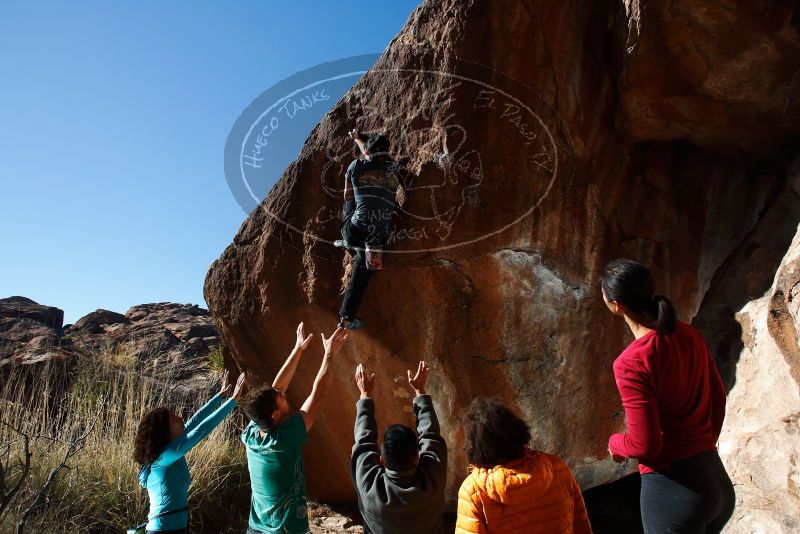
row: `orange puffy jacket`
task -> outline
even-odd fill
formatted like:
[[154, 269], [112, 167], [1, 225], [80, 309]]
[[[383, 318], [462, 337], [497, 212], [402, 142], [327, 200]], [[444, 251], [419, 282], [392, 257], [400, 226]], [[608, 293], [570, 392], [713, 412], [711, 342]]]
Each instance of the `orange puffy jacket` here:
[[559, 457], [528, 449], [521, 459], [487, 469], [471, 466], [471, 472], [461, 485], [458, 496], [458, 511], [456, 534], [520, 533], [565, 534], [588, 534], [592, 532], [579, 486], [566, 464]]

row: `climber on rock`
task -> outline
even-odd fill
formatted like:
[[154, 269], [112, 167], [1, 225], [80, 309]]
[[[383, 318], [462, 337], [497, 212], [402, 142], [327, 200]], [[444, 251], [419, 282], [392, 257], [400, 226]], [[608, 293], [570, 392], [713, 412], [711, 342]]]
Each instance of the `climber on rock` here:
[[388, 241], [393, 217], [397, 207], [396, 192], [400, 184], [397, 166], [389, 155], [389, 141], [385, 136], [378, 134], [367, 137], [354, 128], [348, 135], [359, 147], [362, 156], [352, 161], [345, 174], [344, 203], [340, 228], [342, 239], [335, 242], [336, 246], [347, 249], [354, 258], [350, 280], [342, 302], [339, 326], [354, 330], [364, 327], [364, 322], [356, 316], [373, 271], [382, 269], [383, 251]]

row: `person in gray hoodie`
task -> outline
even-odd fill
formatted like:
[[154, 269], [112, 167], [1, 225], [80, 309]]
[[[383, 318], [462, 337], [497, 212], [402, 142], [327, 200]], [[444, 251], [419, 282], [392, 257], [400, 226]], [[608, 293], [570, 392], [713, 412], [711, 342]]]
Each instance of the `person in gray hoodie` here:
[[408, 382], [416, 394], [412, 403], [417, 422], [417, 432], [404, 425], [391, 425], [384, 433], [382, 445], [379, 449], [374, 401], [370, 398], [375, 382], [375, 373], [368, 375], [360, 363], [356, 369], [355, 380], [361, 394], [356, 406], [355, 437], [351, 460], [351, 473], [358, 498], [358, 505], [365, 524], [365, 532], [373, 534], [409, 534], [439, 534], [443, 532], [444, 493], [447, 474], [447, 446], [441, 435], [438, 421], [431, 398], [425, 391], [429, 370], [425, 362], [420, 361], [415, 377], [408, 370]]

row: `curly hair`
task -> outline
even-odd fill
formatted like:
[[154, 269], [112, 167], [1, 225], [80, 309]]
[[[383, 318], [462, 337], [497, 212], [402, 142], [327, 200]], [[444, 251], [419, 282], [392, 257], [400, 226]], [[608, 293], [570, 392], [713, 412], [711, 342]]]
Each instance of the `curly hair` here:
[[164, 450], [170, 441], [170, 418], [173, 412], [168, 408], [164, 407], [160, 407], [152, 410], [143, 416], [138, 426], [135, 443], [133, 458], [139, 465], [149, 464], [155, 461]]
[[465, 451], [470, 464], [482, 467], [492, 467], [522, 457], [526, 447], [531, 438], [530, 429], [526, 422], [516, 415], [497, 398], [477, 397], [473, 401], [463, 416], [463, 421], [465, 429]]
[[266, 431], [272, 428], [274, 424], [272, 416], [273, 412], [277, 409], [277, 398], [281, 392], [268, 385], [266, 385], [252, 391], [243, 401], [242, 407], [247, 417], [256, 423], [260, 429]]

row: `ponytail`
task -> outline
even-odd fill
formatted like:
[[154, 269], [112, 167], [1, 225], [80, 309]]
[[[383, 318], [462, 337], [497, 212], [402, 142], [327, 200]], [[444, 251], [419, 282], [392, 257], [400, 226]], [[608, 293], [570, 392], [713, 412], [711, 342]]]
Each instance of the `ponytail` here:
[[677, 317], [674, 307], [669, 299], [659, 294], [654, 294], [654, 284], [652, 276], [648, 268], [634, 261], [625, 259], [619, 259], [611, 262], [606, 266], [601, 282], [607, 298], [611, 301], [615, 301], [626, 306], [634, 316], [637, 322], [662, 334], [667, 335], [674, 333], [677, 322]]
[[677, 321], [677, 316], [673, 305], [669, 299], [661, 295], [655, 294], [652, 299], [652, 312], [647, 314], [656, 320], [649, 326], [659, 333], [667, 335], [674, 333]]

